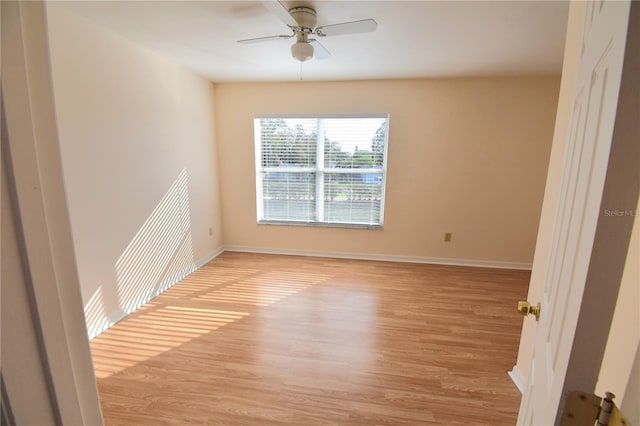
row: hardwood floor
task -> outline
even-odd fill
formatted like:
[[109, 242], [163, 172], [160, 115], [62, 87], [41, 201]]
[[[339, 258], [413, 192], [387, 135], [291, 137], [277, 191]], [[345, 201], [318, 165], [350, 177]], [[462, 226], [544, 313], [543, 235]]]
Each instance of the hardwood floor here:
[[521, 395], [506, 373], [515, 365], [522, 320], [516, 310], [517, 300], [526, 298], [530, 272], [524, 271], [238, 253], [226, 252], [93, 340], [91, 346], [106, 425], [164, 425], [203, 424], [244, 425], [399, 425], [403, 424], [474, 425], [514, 425]]

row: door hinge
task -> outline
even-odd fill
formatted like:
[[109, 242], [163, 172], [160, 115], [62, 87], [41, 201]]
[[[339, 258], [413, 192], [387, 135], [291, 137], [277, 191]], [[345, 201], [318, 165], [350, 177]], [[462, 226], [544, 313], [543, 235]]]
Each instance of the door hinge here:
[[594, 394], [578, 391], [570, 391], [565, 402], [560, 426], [632, 426], [628, 420], [619, 410], [613, 401], [616, 396], [609, 392], [602, 398]]

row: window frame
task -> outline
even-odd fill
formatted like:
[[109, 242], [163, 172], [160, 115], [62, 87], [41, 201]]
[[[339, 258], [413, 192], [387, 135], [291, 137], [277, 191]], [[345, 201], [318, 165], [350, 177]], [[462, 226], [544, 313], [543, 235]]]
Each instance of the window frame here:
[[[364, 114], [257, 114], [253, 117], [254, 129], [254, 136], [256, 207], [257, 225], [266, 225], [303, 226], [366, 229], [384, 229], [384, 223], [388, 154], [388, 145], [390, 122], [390, 113], [366, 113]], [[368, 119], [386, 119], [386, 131], [384, 137], [382, 168], [340, 168], [324, 166], [324, 143], [320, 148], [316, 141], [316, 163], [314, 167], [268, 167], [262, 166], [262, 143], [261, 126], [256, 124], [262, 119]], [[272, 171], [298, 173], [311, 173], [315, 174], [316, 189], [314, 201], [317, 216], [323, 218], [325, 201], [324, 188], [324, 174], [365, 174], [369, 173], [382, 174], [379, 222], [374, 224], [341, 222], [331, 222], [324, 220], [292, 220], [264, 219], [264, 201], [263, 196], [262, 173]]]

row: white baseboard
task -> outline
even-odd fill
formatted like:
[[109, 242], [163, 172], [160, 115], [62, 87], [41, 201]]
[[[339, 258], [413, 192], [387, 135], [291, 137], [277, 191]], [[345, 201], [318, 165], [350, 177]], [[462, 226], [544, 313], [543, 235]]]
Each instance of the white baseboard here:
[[224, 247], [220, 247], [215, 250], [198, 261], [195, 262], [195, 266], [197, 270], [198, 269], [208, 263], [212, 260], [218, 256], [224, 251]]
[[256, 247], [240, 246], [224, 246], [224, 251], [257, 253], [268, 254], [294, 255], [305, 256], [367, 260], [431, 264], [491, 268], [508, 269], [531, 270], [533, 265], [529, 263], [503, 262], [466, 259], [440, 258], [376, 254], [353, 253], [343, 252], [284, 249], [277, 249]]
[[512, 370], [508, 372], [508, 374], [522, 395], [524, 393], [526, 382], [525, 378], [522, 373], [518, 368], [516, 364]]
[[[161, 293], [170, 288], [182, 279], [211, 261], [225, 251], [306, 256], [349, 259], [432, 264], [489, 268], [512, 269], [530, 270], [533, 265], [525, 263], [501, 262], [478, 260], [422, 257], [375, 254], [302, 250], [265, 248], [241, 246], [224, 246], [216, 249], [195, 262], [188, 268], [174, 275], [157, 287], [158, 291], [148, 295], [138, 302], [136, 308], [148, 302]], [[93, 326], [89, 333], [90, 340], [131, 313], [123, 308], [111, 313], [99, 324]], [[508, 373], [518, 388], [522, 392], [524, 384], [524, 378], [515, 365], [513, 370]]]

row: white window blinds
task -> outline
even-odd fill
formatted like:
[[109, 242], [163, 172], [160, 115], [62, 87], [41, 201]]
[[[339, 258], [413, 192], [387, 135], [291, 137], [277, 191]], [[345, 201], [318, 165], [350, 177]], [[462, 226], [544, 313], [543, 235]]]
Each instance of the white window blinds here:
[[259, 117], [254, 120], [256, 151], [257, 213], [259, 223], [308, 224], [367, 227], [382, 227], [383, 219], [388, 123], [388, 116], [368, 116], [364, 117]]

